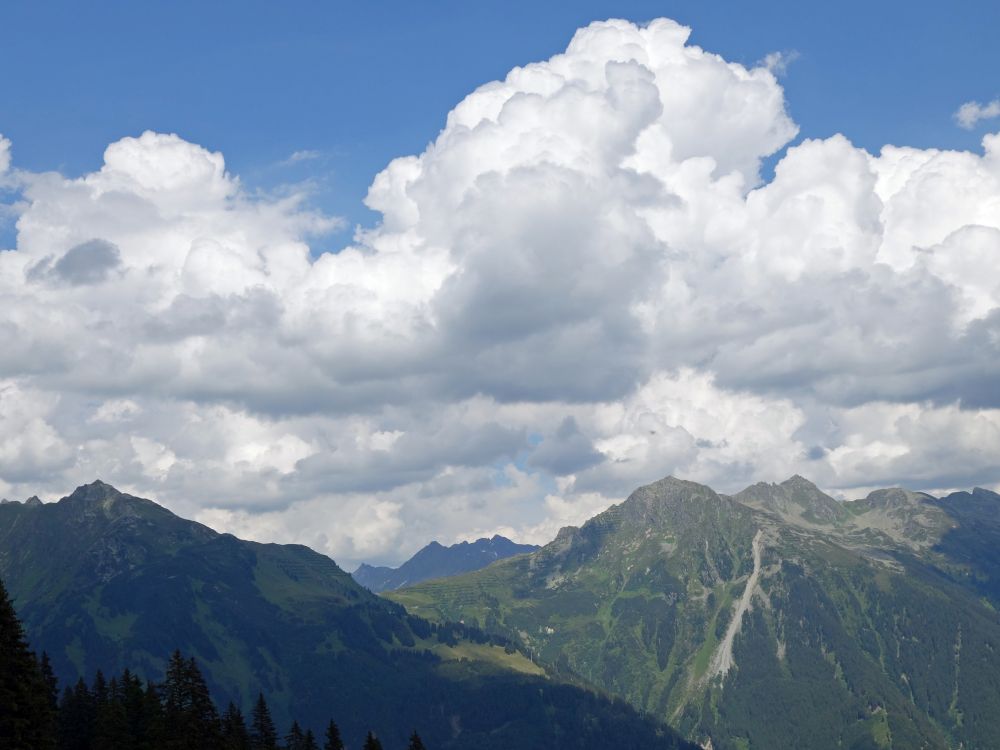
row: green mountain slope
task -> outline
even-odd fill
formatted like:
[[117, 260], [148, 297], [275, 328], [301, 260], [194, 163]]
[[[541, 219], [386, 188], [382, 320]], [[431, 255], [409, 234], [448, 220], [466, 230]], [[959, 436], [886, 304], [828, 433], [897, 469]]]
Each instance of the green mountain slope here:
[[445, 748], [569, 747], [594, 749], [607, 746], [672, 748], [684, 746], [675, 735], [621, 702], [615, 703], [579, 687], [556, 682], [516, 650], [492, 644], [482, 635], [460, 626], [433, 626], [364, 590], [329, 559], [302, 546], [258, 544], [239, 540], [177, 517], [152, 502], [120, 493], [97, 481], [55, 504], [5, 504], [0, 507], [0, 576], [5, 581], [34, 648], [47, 651], [63, 683], [103, 670], [116, 673], [126, 666], [149, 678], [161, 679], [167, 657], [176, 648], [197, 658], [219, 703], [233, 699], [248, 712], [259, 690], [266, 694], [282, 730], [292, 716], [318, 730], [335, 717], [350, 743], [357, 747], [368, 728], [376, 728], [388, 747], [402, 747], [415, 727], [431, 747]]
[[898, 489], [875, 492], [864, 500], [839, 504], [801, 477], [776, 485], [758, 484], [733, 497], [720, 496], [706, 487], [669, 478], [643, 488], [581, 527], [562, 530], [556, 540], [538, 551], [465, 576], [422, 584], [386, 595], [413, 613], [433, 619], [461, 619], [520, 640], [542, 662], [573, 671], [719, 750], [795, 748], [993, 748], [1000, 744], [1000, 620], [989, 602], [999, 579], [991, 556], [978, 556], [981, 549], [1000, 547], [1000, 536], [981, 517], [997, 519], [1000, 497], [979, 490], [974, 503], [963, 497], [940, 500]]

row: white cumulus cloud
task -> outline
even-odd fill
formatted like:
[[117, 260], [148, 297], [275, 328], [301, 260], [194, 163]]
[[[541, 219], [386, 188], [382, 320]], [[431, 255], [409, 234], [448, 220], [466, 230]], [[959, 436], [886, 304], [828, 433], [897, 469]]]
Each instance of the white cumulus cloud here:
[[980, 121], [994, 119], [1000, 116], [1000, 99], [995, 99], [985, 104], [975, 101], [970, 101], [961, 105], [954, 115], [954, 119], [961, 128], [972, 130]]
[[747, 68], [688, 43], [689, 29], [660, 19], [645, 26], [611, 20], [579, 30], [565, 52], [479, 87], [454, 107], [438, 137], [422, 153], [398, 157], [373, 179], [366, 202], [382, 219], [343, 248], [326, 245], [335, 220], [310, 209], [304, 194], [251, 195], [219, 154], [175, 136], [148, 132], [109, 145], [101, 168], [78, 178], [14, 171], [17, 247], [0, 255], [0, 475], [6, 495], [59, 494], [96, 476], [224, 529], [260, 538], [311, 543], [344, 563], [398, 559], [435, 537], [445, 542], [499, 530], [536, 541], [622, 498], [637, 485], [673, 472], [732, 492], [753, 481], [803, 473], [834, 492], [896, 480], [927, 488], [1000, 483], [1000, 464], [992, 459], [1000, 407], [1000, 136], [986, 136], [977, 152], [889, 147], [870, 154], [842, 134], [789, 147], [765, 183], [759, 165], [797, 136], [772, 60]]

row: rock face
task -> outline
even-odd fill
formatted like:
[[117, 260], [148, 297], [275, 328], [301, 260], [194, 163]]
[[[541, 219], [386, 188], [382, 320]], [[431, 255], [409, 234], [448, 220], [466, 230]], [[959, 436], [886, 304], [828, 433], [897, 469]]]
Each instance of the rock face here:
[[470, 543], [465, 541], [447, 548], [435, 541], [427, 545], [399, 568], [379, 567], [362, 564], [352, 575], [358, 583], [375, 593], [396, 589], [428, 580], [456, 575], [481, 569], [499, 560], [537, 550], [538, 546], [518, 544], [502, 536], [496, 535], [491, 538], [482, 538]]
[[532, 554], [500, 562], [484, 570], [438, 582], [427, 582], [386, 595], [425, 618], [462, 619], [520, 640], [541, 661], [574, 671], [717, 750], [786, 748], [990, 748], [1000, 734], [1000, 681], [995, 668], [1000, 624], [1000, 496], [979, 489], [942, 499], [898, 489], [878, 491], [859, 501], [840, 503], [800, 476], [778, 484], [757, 484], [729, 498], [700, 485], [668, 478], [642, 488], [578, 528], [563, 529], [555, 541]]
[[586, 690], [560, 682], [503, 641], [458, 625], [438, 626], [406, 614], [402, 608], [367, 592], [328, 558], [302, 546], [249, 543], [176, 516], [150, 501], [128, 495], [97, 481], [54, 503], [11, 503], [0, 506], [0, 571], [34, 649], [47, 651], [64, 686], [96, 672], [115, 673], [126, 667], [150, 679], [162, 679], [166, 659], [175, 648], [196, 657], [219, 704], [233, 700], [248, 714], [259, 690], [266, 694], [279, 727], [287, 727], [293, 716], [319, 734], [332, 717], [340, 724], [349, 747], [359, 747], [367, 730], [376, 728], [387, 747], [403, 747], [415, 727], [431, 748], [550, 748], [562, 741], [589, 750], [608, 747], [616, 737], [625, 737], [631, 747], [694, 748], [659, 723]]

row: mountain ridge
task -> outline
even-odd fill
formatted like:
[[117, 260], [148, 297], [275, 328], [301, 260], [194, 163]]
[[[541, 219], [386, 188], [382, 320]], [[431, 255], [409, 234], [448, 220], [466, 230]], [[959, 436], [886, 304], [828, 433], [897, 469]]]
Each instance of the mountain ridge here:
[[375, 593], [398, 588], [431, 579], [445, 577], [480, 569], [498, 560], [538, 550], [538, 545], [518, 544], [498, 534], [490, 538], [483, 537], [471, 542], [465, 541], [448, 546], [432, 541], [397, 568], [362, 564], [352, 574], [355, 580]]

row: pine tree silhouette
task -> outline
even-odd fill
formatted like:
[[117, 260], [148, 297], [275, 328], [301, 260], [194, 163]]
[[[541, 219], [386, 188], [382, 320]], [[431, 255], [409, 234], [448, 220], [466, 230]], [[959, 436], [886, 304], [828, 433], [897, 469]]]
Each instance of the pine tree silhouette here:
[[39, 665], [42, 689], [36, 697], [38, 704], [38, 713], [39, 719], [42, 723], [40, 727], [43, 737], [38, 750], [54, 750], [57, 746], [58, 724], [58, 703], [59, 699], [58, 682], [55, 676], [47, 653], [43, 652]]
[[60, 750], [89, 750], [92, 744], [94, 729], [95, 703], [88, 687], [81, 677], [72, 689], [67, 687], [63, 694], [59, 709], [58, 734]]
[[175, 651], [169, 662], [163, 692], [165, 737], [165, 747], [171, 750], [212, 750], [219, 745], [220, 730], [218, 714], [207, 687], [194, 658], [185, 660], [179, 651]]
[[154, 683], [147, 681], [143, 694], [141, 718], [142, 726], [142, 740], [139, 745], [141, 750], [159, 750], [166, 742], [165, 718], [160, 690]]
[[305, 735], [297, 721], [294, 720], [289, 731], [285, 738], [285, 750], [304, 750]]
[[231, 701], [222, 716], [222, 746], [224, 750], [250, 750], [250, 736], [242, 712]]
[[51, 728], [45, 712], [45, 701], [39, 699], [46, 694], [47, 689], [41, 668], [28, 646], [23, 629], [4, 585], [0, 581], [0, 710], [0, 746], [6, 750], [36, 750], [52, 743]]
[[124, 747], [128, 742], [128, 727], [124, 707], [123, 691], [117, 678], [113, 676], [110, 681], [105, 683], [103, 674], [98, 671], [93, 690], [96, 706], [94, 738], [94, 746], [111, 748]]
[[277, 750], [277, 731], [262, 691], [253, 709], [250, 736], [252, 750]]
[[325, 739], [326, 739], [323, 750], [345, 750], [344, 744], [341, 737], [338, 725], [331, 720], [326, 730]]

